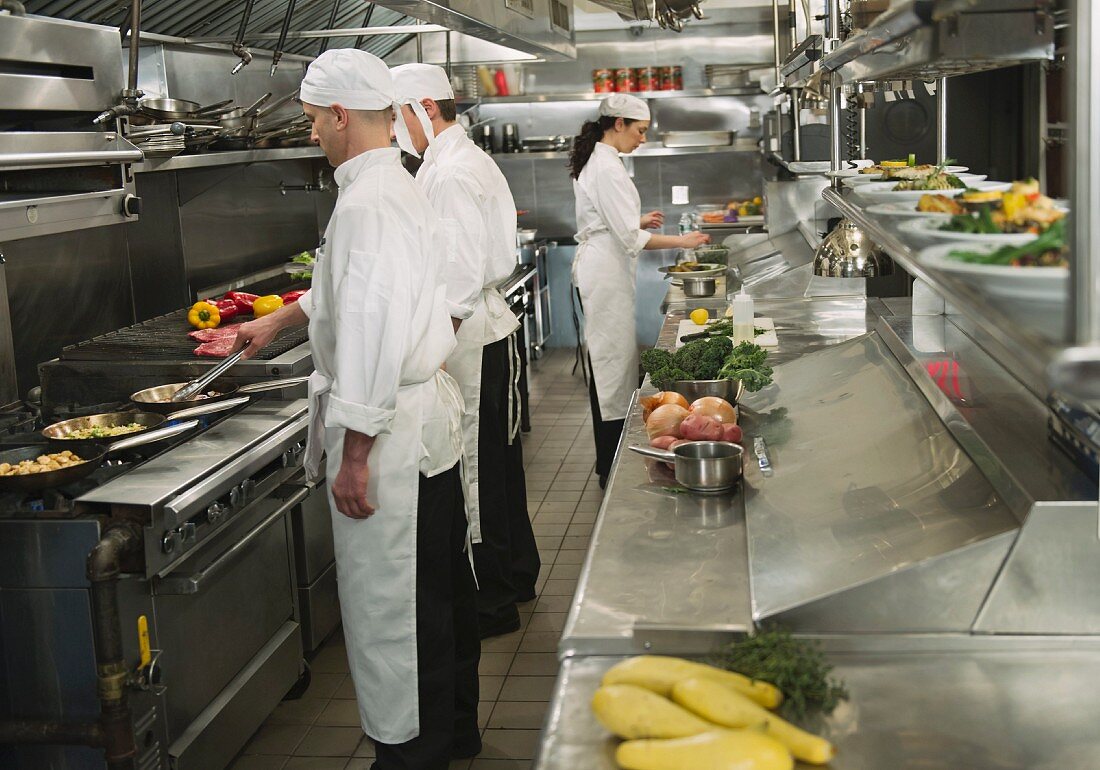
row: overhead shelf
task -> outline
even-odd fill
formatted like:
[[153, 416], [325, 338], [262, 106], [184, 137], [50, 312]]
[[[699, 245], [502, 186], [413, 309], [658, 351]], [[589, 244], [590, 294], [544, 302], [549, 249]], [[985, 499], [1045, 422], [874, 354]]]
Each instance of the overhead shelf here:
[[[588, 101], [598, 101], [608, 97], [609, 93], [578, 92], [576, 93], [542, 94], [532, 94], [508, 96], [486, 96], [475, 99], [471, 97], [462, 97], [458, 99], [464, 103], [476, 101], [482, 104], [505, 104]], [[630, 92], [632, 96], [648, 100], [657, 100], [681, 98], [694, 98], [720, 96], [762, 96], [765, 92], [758, 86], [751, 87], [711, 89], [707, 88], [670, 91]]]
[[[741, 153], [758, 153], [759, 149], [755, 140], [746, 140], [735, 140], [733, 145], [719, 146], [693, 147], [669, 147], [657, 146], [640, 148], [626, 157], [633, 158], [662, 157]], [[560, 152], [531, 152], [509, 153], [494, 153], [492, 157], [497, 160], [504, 159], [531, 160], [566, 160], [570, 157], [570, 153], [566, 151]]]
[[146, 157], [143, 163], [135, 167], [135, 171], [140, 172], [171, 171], [260, 162], [324, 157], [324, 153], [319, 146], [309, 145], [301, 147], [262, 149], [235, 151], [209, 152], [190, 155], [179, 155], [172, 157]]
[[844, 82], [920, 79], [925, 80], [984, 71], [1052, 58], [1054, 53], [1053, 21], [1045, 4], [1037, 0], [912, 0], [883, 13], [872, 25], [850, 37], [822, 59], [822, 66], [828, 70], [838, 72]]

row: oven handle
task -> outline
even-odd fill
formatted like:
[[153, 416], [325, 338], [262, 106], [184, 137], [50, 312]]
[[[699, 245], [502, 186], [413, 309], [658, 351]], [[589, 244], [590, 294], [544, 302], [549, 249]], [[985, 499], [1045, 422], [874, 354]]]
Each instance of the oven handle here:
[[186, 577], [163, 578], [157, 583], [156, 593], [163, 595], [186, 595], [199, 593], [203, 588], [205, 583], [221, 572], [247, 549], [251, 543], [286, 515], [292, 508], [300, 503], [314, 491], [306, 486], [296, 492], [250, 532], [205, 568]]

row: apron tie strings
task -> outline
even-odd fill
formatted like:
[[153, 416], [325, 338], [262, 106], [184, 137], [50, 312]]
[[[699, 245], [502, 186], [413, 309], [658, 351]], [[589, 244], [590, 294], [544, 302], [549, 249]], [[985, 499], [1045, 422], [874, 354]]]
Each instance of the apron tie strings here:
[[584, 355], [582, 338], [579, 318], [578, 313], [578, 305], [583, 315], [583, 302], [580, 296], [579, 290], [575, 285], [575, 283], [571, 283], [571, 289], [570, 293], [573, 324], [577, 340], [575, 351], [575, 358], [571, 373], [574, 376], [579, 365], [581, 369], [583, 382], [587, 386], [589, 385], [586, 361], [586, 356]]
[[512, 446], [520, 431], [520, 404], [519, 381], [522, 369], [521, 363], [519, 359], [519, 352], [515, 332], [508, 336], [509, 346], [509, 392], [508, 396], [509, 434], [508, 446]]

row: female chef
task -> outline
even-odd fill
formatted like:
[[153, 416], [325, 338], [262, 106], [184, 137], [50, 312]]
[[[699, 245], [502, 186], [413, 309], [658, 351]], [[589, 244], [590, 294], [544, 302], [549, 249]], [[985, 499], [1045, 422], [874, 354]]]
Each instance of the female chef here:
[[636, 257], [641, 250], [693, 248], [709, 241], [710, 237], [694, 231], [677, 237], [645, 232], [663, 225], [663, 213], [656, 211], [642, 215], [639, 194], [618, 155], [631, 153], [645, 142], [651, 116], [646, 102], [627, 94], [612, 94], [601, 102], [598, 120], [586, 122], [574, 141], [570, 161], [576, 204], [578, 249], [573, 264], [573, 283], [579, 294], [585, 320], [584, 335], [592, 373], [590, 392], [597, 457], [596, 469], [602, 489], [605, 485], [633, 392], [639, 386], [639, 365], [634, 310]]

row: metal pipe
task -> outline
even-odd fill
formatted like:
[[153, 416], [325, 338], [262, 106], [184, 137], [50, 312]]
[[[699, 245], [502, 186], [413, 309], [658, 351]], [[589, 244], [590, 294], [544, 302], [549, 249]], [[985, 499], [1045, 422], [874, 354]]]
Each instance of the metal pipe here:
[[26, 10], [24, 4], [15, 0], [3, 0], [0, 3], [0, 11], [7, 11], [14, 16], [26, 16]]
[[[364, 28], [370, 29], [370, 21], [376, 6], [372, 2], [367, 8], [362, 26]], [[355, 43], [355, 48], [360, 49], [365, 39], [365, 35], [361, 34], [357, 36]]]
[[800, 103], [801, 89], [797, 88], [790, 88], [791, 106], [792, 138], [793, 161], [801, 161]]
[[[333, 0], [333, 6], [328, 21], [326, 25], [326, 29], [330, 29], [334, 27], [339, 11], [341, 0]], [[327, 49], [331, 38], [326, 37], [322, 39], [322, 41], [318, 51], [318, 55], [323, 54]]]
[[422, 41], [423, 39], [421, 35], [416, 35], [415, 41], [416, 45], [416, 61], [419, 63], [423, 63], [423, 46]]
[[141, 534], [134, 524], [118, 524], [106, 530], [87, 558], [87, 576], [91, 586], [91, 604], [97, 676], [97, 691], [101, 706], [100, 724], [103, 734], [103, 745], [107, 767], [111, 770], [133, 770], [136, 747], [127, 695], [129, 672], [124, 656], [118, 596], [118, 583], [123, 558], [131, 554], [139, 554], [142, 546]]
[[270, 68], [269, 76], [274, 76], [283, 54], [283, 49], [286, 42], [297, 0], [288, 0], [287, 11], [284, 17], [281, 29], [277, 41]]
[[859, 159], [866, 159], [867, 155], [866, 136], [867, 105], [865, 99], [865, 87], [863, 83], [857, 84], [858, 104], [858, 131]]
[[828, 0], [827, 11], [827, 20], [826, 37], [839, 39], [840, 35], [840, 4], [839, 0]]
[[141, 0], [131, 0], [129, 23], [130, 29], [128, 70], [127, 90], [132, 93], [137, 92], [138, 72], [138, 67], [140, 47]]
[[[829, 117], [830, 133], [830, 167], [833, 172], [839, 172], [843, 166], [842, 149], [842, 133], [841, 118], [843, 91], [841, 76], [835, 72], [829, 73], [830, 85]], [[834, 186], [839, 186], [840, 179], [834, 176], [833, 182]]]
[[100, 749], [103, 745], [103, 733], [99, 723], [66, 723], [42, 720], [13, 720], [0, 722], [0, 745], [31, 744], [42, 744], [86, 746]]
[[249, 50], [244, 44], [244, 37], [254, 4], [254, 0], [246, 0], [246, 3], [238, 30], [232, 44], [232, 52], [239, 57], [240, 61], [235, 65], [231, 71], [233, 75], [239, 73], [241, 69], [251, 63], [253, 57]]
[[774, 67], [777, 87], [782, 84], [780, 44], [779, 37], [779, 0], [772, 0], [773, 41]]
[[1081, 346], [1100, 343], [1100, 251], [1093, 235], [1093, 214], [1100, 203], [1100, 100], [1100, 56], [1094, 56], [1091, 46], [1100, 40], [1100, 9], [1090, 0], [1077, 0], [1072, 4], [1070, 74], [1070, 126], [1073, 151], [1065, 153], [1071, 198], [1070, 252], [1075, 257], [1070, 260], [1072, 281], [1072, 340]]
[[936, 82], [936, 147], [937, 163], [942, 164], [947, 160], [947, 77], [939, 77]]
[[[448, 31], [448, 27], [436, 24], [424, 24], [377, 27], [359, 27], [328, 30], [314, 30], [292, 31], [287, 33], [286, 40], [305, 39], [318, 39], [328, 37], [370, 36], [385, 35], [416, 35]], [[232, 42], [232, 36], [210, 36], [186, 37], [179, 40], [185, 44], [199, 44]], [[254, 33], [248, 35], [248, 39], [258, 41], [279, 39], [281, 33]]]

